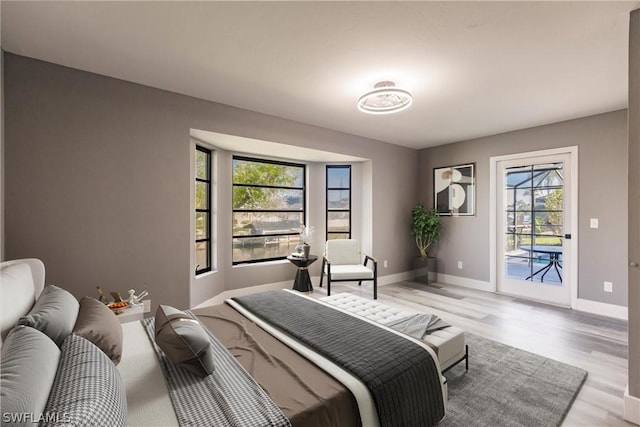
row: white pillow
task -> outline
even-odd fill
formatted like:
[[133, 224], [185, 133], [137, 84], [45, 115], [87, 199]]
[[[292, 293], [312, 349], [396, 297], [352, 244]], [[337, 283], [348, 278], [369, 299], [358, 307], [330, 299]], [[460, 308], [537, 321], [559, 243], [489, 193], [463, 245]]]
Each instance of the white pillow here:
[[0, 337], [4, 340], [9, 332], [16, 324], [19, 318], [27, 313], [33, 307], [35, 300], [35, 292], [32, 274], [30, 266], [25, 263], [18, 263], [3, 268], [0, 272], [1, 293], [0, 304]]
[[3, 425], [7, 417], [17, 417], [10, 421], [10, 425], [29, 425], [38, 420], [43, 413], [57, 371], [60, 355], [60, 351], [53, 341], [41, 332], [33, 328], [22, 326], [17, 326], [9, 334], [2, 348], [0, 370], [0, 411], [3, 417]]
[[61, 288], [51, 285], [46, 286], [29, 313], [18, 320], [18, 324], [32, 327], [41, 331], [48, 336], [60, 347], [66, 338], [72, 331], [76, 322], [79, 310], [79, 304], [75, 297], [67, 291]]

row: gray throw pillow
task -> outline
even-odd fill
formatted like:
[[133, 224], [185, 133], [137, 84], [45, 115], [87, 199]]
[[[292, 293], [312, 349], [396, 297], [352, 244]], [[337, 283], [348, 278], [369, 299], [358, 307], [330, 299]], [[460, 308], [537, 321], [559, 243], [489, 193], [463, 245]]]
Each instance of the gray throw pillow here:
[[75, 297], [67, 291], [61, 288], [51, 285], [46, 286], [29, 313], [18, 320], [18, 325], [25, 325], [39, 330], [45, 334], [55, 342], [60, 347], [65, 339], [71, 332], [75, 324], [79, 308], [79, 304]]
[[2, 347], [0, 370], [0, 411], [2, 415], [2, 425], [37, 425], [38, 421], [46, 416], [45, 407], [56, 373], [60, 356], [60, 350], [51, 339], [38, 330], [24, 326], [17, 326], [8, 335]]
[[74, 334], [81, 336], [91, 342], [99, 348], [117, 365], [121, 359], [123, 347], [123, 336], [122, 327], [115, 313], [104, 304], [94, 298], [88, 297], [83, 297], [80, 302], [80, 306], [78, 316], [73, 331]]
[[214, 371], [214, 357], [211, 343], [208, 335], [199, 322], [181, 311], [169, 306], [160, 305], [156, 311], [155, 322], [155, 336], [157, 345], [161, 348], [171, 362], [184, 368], [201, 377], [205, 377]]
[[62, 425], [77, 426], [127, 426], [127, 403], [124, 383], [117, 368], [111, 361], [100, 349], [84, 338], [72, 334], [65, 340], [61, 349], [60, 362], [50, 394], [45, 409], [45, 414], [59, 414], [59, 418], [52, 417], [39, 425], [41, 426], [58, 426]]

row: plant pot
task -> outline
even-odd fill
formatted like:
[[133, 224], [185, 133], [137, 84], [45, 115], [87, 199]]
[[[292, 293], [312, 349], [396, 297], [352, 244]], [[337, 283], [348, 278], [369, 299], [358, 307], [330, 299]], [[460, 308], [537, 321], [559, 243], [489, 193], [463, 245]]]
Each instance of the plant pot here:
[[417, 257], [414, 261], [414, 272], [415, 274], [414, 281], [417, 282], [429, 284], [431, 282], [435, 282], [437, 278], [437, 258], [433, 257]]

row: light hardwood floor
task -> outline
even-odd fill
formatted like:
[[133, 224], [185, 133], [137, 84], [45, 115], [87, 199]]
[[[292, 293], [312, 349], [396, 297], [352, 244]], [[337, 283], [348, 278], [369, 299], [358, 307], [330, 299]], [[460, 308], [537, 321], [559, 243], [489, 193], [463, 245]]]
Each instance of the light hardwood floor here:
[[[380, 302], [408, 310], [434, 313], [446, 321], [471, 333], [588, 370], [588, 377], [562, 426], [635, 426], [623, 419], [623, 397], [627, 381], [627, 322], [497, 294], [452, 285], [437, 283], [427, 284], [409, 281], [404, 281], [378, 287], [378, 298]], [[372, 299], [372, 289], [371, 284], [334, 283], [331, 293], [348, 292]], [[322, 288], [315, 286], [312, 296], [317, 298], [326, 295], [326, 285]]]

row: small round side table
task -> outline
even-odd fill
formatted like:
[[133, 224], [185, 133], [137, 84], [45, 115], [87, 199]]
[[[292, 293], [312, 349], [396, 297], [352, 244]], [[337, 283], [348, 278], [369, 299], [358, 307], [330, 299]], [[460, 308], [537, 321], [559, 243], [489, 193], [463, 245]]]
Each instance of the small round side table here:
[[298, 268], [292, 289], [302, 292], [313, 292], [313, 287], [308, 270], [308, 266], [310, 265], [318, 259], [318, 256], [310, 255], [306, 258], [291, 256], [287, 256], [287, 260], [297, 266]]

